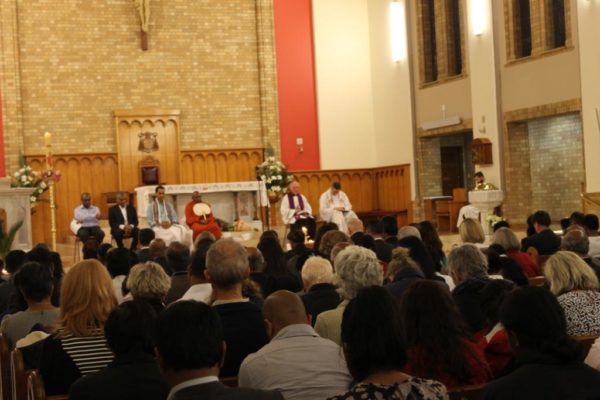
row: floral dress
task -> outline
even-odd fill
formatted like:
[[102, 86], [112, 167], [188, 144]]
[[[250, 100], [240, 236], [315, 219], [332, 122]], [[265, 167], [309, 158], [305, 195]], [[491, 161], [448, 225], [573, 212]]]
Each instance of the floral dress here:
[[329, 398], [328, 400], [446, 400], [449, 398], [446, 388], [441, 382], [431, 380], [412, 377], [405, 381], [392, 384], [384, 385], [368, 383], [360, 383], [355, 386], [349, 391], [343, 394]]

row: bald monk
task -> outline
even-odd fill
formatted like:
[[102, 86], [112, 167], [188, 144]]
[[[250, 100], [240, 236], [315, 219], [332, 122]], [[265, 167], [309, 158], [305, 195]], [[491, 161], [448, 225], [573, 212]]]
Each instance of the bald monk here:
[[[200, 193], [198, 191], [194, 191], [192, 195], [192, 199], [186, 206], [185, 212], [187, 225], [193, 230], [193, 239], [194, 243], [199, 234], [203, 232], [211, 232], [217, 240], [222, 236], [222, 232], [219, 226], [216, 222], [211, 209], [210, 204], [202, 201]], [[197, 205], [202, 205], [198, 207], [194, 207]]]
[[349, 373], [340, 347], [332, 341], [319, 337], [310, 324], [311, 317], [307, 315], [303, 304], [298, 295], [288, 291], [281, 290], [273, 293], [264, 301], [263, 312], [268, 334], [272, 341], [257, 352], [249, 355], [242, 363], [238, 377], [239, 386], [243, 387], [279, 390], [287, 400], [327, 398], [343, 392], [352, 384], [352, 378]]

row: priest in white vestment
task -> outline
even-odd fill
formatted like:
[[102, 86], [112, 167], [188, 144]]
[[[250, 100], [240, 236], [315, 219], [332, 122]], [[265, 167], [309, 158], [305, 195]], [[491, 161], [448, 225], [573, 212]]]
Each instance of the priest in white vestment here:
[[352, 206], [346, 194], [341, 189], [341, 183], [336, 181], [332, 183], [332, 186], [320, 196], [320, 209], [319, 214], [322, 219], [327, 222], [332, 222], [338, 225], [339, 230], [348, 234], [347, 220], [351, 218], [357, 218], [356, 214], [352, 211]]
[[180, 224], [175, 210], [172, 204], [164, 199], [165, 191], [164, 186], [160, 185], [155, 188], [155, 199], [148, 204], [147, 211], [147, 219], [148, 225], [152, 228], [155, 233], [156, 238], [164, 240], [167, 246], [173, 241], [177, 241], [185, 244], [189, 244], [188, 233], [186, 228]]
[[282, 198], [281, 203], [280, 210], [283, 222], [287, 225], [290, 225], [292, 229], [301, 229], [303, 226], [307, 228], [309, 237], [314, 238], [316, 227], [315, 221], [312, 213], [312, 209], [306, 197], [300, 193], [300, 183], [295, 181], [289, 185], [287, 194]]

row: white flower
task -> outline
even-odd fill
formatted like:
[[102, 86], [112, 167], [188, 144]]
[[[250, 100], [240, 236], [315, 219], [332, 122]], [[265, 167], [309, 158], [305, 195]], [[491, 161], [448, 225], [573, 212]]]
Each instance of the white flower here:
[[30, 198], [30, 202], [36, 202], [36, 200], [37, 200], [35, 196], [31, 196]]
[[261, 180], [265, 181], [267, 179], [265, 175], [263, 175], [265, 174], [261, 175]]
[[46, 183], [42, 181], [40, 184], [40, 188], [44, 189], [47, 188], [47, 184]]
[[15, 178], [18, 178], [19, 176], [19, 172], [15, 172], [14, 175]]
[[28, 182], [27, 181], [27, 176], [23, 175], [22, 177], [21, 175], [21, 181], [24, 183]]

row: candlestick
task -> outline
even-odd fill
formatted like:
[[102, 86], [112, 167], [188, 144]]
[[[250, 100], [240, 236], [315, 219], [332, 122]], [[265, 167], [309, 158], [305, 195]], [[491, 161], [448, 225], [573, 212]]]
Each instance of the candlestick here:
[[50, 132], [45, 132], [44, 137], [45, 144], [46, 146], [50, 146], [51, 144], [51, 136], [52, 136]]
[[[56, 251], [57, 228], [56, 223], [56, 209], [54, 187], [54, 180], [50, 179], [48, 182], [49, 188], [50, 212], [51, 243], [53, 251]], [[52, 136], [50, 132], [44, 132], [44, 139], [46, 150], [46, 168], [47, 172], [52, 170], [52, 163], [51, 136]]]

